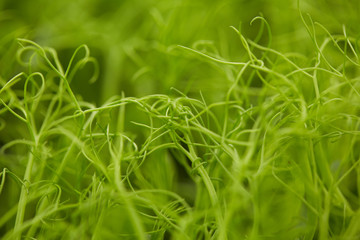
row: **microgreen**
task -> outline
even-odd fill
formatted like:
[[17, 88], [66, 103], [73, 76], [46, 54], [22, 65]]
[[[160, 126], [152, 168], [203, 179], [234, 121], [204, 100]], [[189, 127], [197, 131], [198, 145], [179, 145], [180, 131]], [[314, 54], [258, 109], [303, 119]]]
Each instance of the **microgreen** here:
[[[122, 29], [87, 45], [82, 42], [73, 46], [67, 36], [53, 48], [24, 37], [16, 38], [17, 48], [13, 58], [0, 74], [0, 235], [2, 239], [282, 239], [359, 239], [360, 160], [359, 141], [359, 39], [345, 23], [338, 32], [302, 12], [301, 0], [297, 2], [299, 30], [290, 34], [298, 34], [305, 47], [293, 48], [289, 51], [284, 38], [266, 13], [249, 20], [252, 33], [244, 26], [227, 28], [227, 33], [206, 41], [200, 33], [190, 39], [179, 20], [182, 11], [190, 11], [187, 4], [178, 2], [176, 8], [167, 4], [154, 5], [146, 18], [154, 18], [159, 35], [155, 41], [131, 29], [131, 37], [116, 47], [119, 52], [111, 52], [111, 42], [126, 39]], [[88, 26], [102, 33], [101, 24], [91, 20], [78, 34], [90, 37]], [[169, 29], [179, 23], [180, 40], [173, 39]], [[123, 89], [119, 92], [119, 77], [123, 72], [130, 82], [121, 81]], [[199, 9], [199, 14], [208, 19], [208, 14], [217, 14], [215, 8], [208, 12]], [[0, 48], [0, 52], [9, 57], [15, 50]], [[148, 23], [142, 23], [140, 31], [152, 31]], [[98, 93], [91, 99], [85, 99], [85, 91]], [[127, 17], [136, 19], [137, 14], [131, 12]], [[97, 52], [105, 49], [109, 55], [102, 55]], [[111, 19], [126, 19], [114, 14]], [[8, 42], [10, 38], [1, 37], [0, 41]], [[5, 66], [0, 56], [0, 66]], [[65, 53], [71, 47], [72, 54]], [[12, 37], [19, 34], [14, 30]], [[229, 48], [235, 49], [236, 55]]]

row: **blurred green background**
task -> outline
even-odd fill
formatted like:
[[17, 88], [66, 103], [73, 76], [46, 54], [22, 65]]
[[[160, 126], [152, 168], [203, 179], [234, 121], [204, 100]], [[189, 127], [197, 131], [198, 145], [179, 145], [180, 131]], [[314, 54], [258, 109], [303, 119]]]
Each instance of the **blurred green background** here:
[[[273, 34], [272, 48], [284, 52], [297, 52], [312, 56], [313, 46], [300, 17], [296, 0], [280, 0], [274, 1], [266, 0], [238, 1], [228, 0], [217, 1], [201, 0], [70, 0], [55, 1], [41, 0], [0, 0], [0, 76], [4, 82], [19, 72], [14, 56], [19, 47], [16, 38], [20, 37], [30, 39], [43, 46], [48, 46], [56, 49], [65, 68], [74, 50], [81, 44], [87, 44], [100, 65], [100, 75], [97, 82], [93, 84], [87, 83], [93, 72], [93, 66], [87, 66], [77, 75], [71, 86], [75, 92], [88, 101], [100, 104], [113, 95], [124, 92], [126, 96], [141, 96], [157, 93], [171, 94], [170, 88], [174, 87], [189, 95], [196, 94], [201, 90], [206, 98], [215, 100], [222, 97], [231, 83], [224, 74], [224, 70], [198, 60], [186, 51], [175, 46], [180, 45], [191, 47], [217, 55], [233, 61], [242, 60], [246, 55], [237, 34], [228, 26], [240, 27], [246, 38], [255, 39], [259, 31], [260, 21], [255, 21], [250, 27], [250, 23], [253, 18], [262, 14], [269, 23]], [[356, 1], [338, 1], [334, 0], [322, 1], [300, 0], [300, 7], [305, 17], [308, 12], [314, 21], [318, 21], [334, 34], [343, 32], [342, 26], [346, 25], [348, 35], [359, 36], [360, 24], [356, 24], [360, 11], [360, 4]], [[268, 37], [266, 30], [260, 40], [261, 44], [267, 45]]]

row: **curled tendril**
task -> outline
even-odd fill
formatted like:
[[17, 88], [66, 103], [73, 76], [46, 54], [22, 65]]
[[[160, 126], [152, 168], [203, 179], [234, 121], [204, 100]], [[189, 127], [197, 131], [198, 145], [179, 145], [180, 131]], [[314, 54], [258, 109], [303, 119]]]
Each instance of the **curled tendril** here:
[[[43, 188], [45, 192], [42, 194], [41, 195], [36, 207], [37, 210], [41, 208], [41, 205], [43, 201], [50, 201], [51, 199], [53, 200], [53, 204], [52, 206], [56, 208], [58, 207], [61, 201], [62, 190], [60, 186], [57, 184], [53, 183], [44, 184], [44, 185], [40, 187]], [[53, 194], [56, 196], [52, 197], [52, 195]], [[43, 183], [42, 181], [41, 183]]]
[[[211, 54], [219, 58], [219, 53], [217, 48], [215, 46], [213, 41], [205, 40], [198, 40], [200, 41], [196, 41], [193, 45], [192, 48], [198, 50], [199, 52], [202, 48], [203, 52], [213, 53]], [[208, 49], [211, 51], [206, 51], [206, 49]]]
[[22, 72], [22, 73], [17, 74], [17, 75], [12, 78], [7, 82], [6, 83], [0, 90], [0, 94], [4, 91], [6, 90], [21, 80], [22, 80], [23, 75], [24, 76], [26, 76], [26, 74]]
[[[44, 60], [48, 67], [54, 71], [61, 77], [64, 79], [64, 72], [56, 51], [52, 48], [46, 47], [42, 47], [36, 43], [30, 40], [26, 39], [18, 38], [18, 41], [22, 48], [18, 50], [17, 57], [21, 64], [22, 63], [31, 67], [31, 64], [36, 54], [38, 55]], [[35, 52], [31, 56], [27, 62], [22, 61], [21, 57], [24, 53], [25, 52], [30, 50], [32, 50]]]
[[252, 64], [254, 64], [256, 63], [258, 59], [256, 57], [252, 52], [247, 40], [245, 38], [242, 34], [241, 32], [241, 28], [237, 29], [235, 27], [231, 26], [231, 27], [238, 35], [242, 44], [246, 51]]
[[[22, 44], [22, 48], [19, 49], [16, 54], [16, 58], [19, 63], [24, 66], [28, 66], [29, 65], [31, 61], [30, 59], [34, 57], [37, 53], [37, 49], [33, 46], [23, 46]], [[32, 52], [29, 58], [29, 59], [24, 60], [24, 57], [22, 56], [27, 55], [25, 54], [29, 52]]]
[[[24, 98], [25, 108], [28, 109], [28, 103], [33, 102], [32, 110], [33, 112], [36, 108], [44, 92], [45, 88], [45, 80], [44, 76], [40, 73], [39, 72], [35, 72], [35, 73], [30, 74], [25, 81], [24, 88]], [[34, 91], [33, 89], [38, 89], [33, 96], [28, 96], [31, 91], [31, 90], [27, 89], [31, 82], [34, 87], [31, 89]], [[39, 77], [41, 82], [41, 85], [39, 86], [36, 81], [35, 78], [35, 77]]]
[[[60, 77], [64, 84], [73, 101], [73, 102], [78, 110], [81, 110], [81, 107], [71, 88], [70, 87], [69, 82], [64, 72], [55, 50], [51, 48], [43, 48], [34, 42], [26, 39], [20, 39], [22, 38], [18, 39], [18, 40], [20, 44], [23, 48], [28, 48], [35, 50], [38, 55], [44, 60], [48, 67], [52, 70]], [[30, 63], [32, 62], [35, 55], [31, 55], [33, 56], [30, 59]], [[21, 53], [24, 53], [21, 50], [19, 55], [21, 59]], [[24, 46], [27, 44], [29, 46]], [[31, 64], [28, 65], [31, 67]], [[50, 56], [51, 58], [48, 57]], [[52, 57], [52, 62], [51, 60]]]
[[[352, 39], [349, 37], [347, 35], [345, 27], [343, 27], [343, 32], [344, 32], [343, 36], [338, 37], [336, 38], [321, 24], [317, 22], [313, 23], [317, 26], [318, 26], [323, 30], [334, 45], [341, 53], [345, 58], [355, 65], [359, 67], [360, 66], [359, 62], [359, 58], [357, 53], [359, 52], [356, 46], [357, 42], [358, 39]], [[340, 47], [338, 43], [340, 41], [344, 41], [346, 45], [344, 46], [348, 45], [350, 48], [355, 57], [358, 62], [354, 61], [354, 60], [350, 58], [348, 54], [346, 54], [345, 50]], [[353, 42], [355, 43], [355, 47], [354, 48], [351, 42]]]
[[[67, 69], [65, 73], [65, 77], [67, 78], [69, 83], [71, 82], [74, 76], [78, 70], [82, 68], [88, 63], [92, 63], [94, 67], [94, 71], [92, 76], [89, 80], [89, 83], [93, 83], [97, 80], [99, 73], [99, 67], [98, 63], [96, 59], [90, 56], [90, 51], [87, 45], [81, 45], [76, 49], [69, 62]], [[74, 64], [74, 61], [76, 57], [83, 48], [85, 51], [85, 53], [83, 57]]]
[[270, 26], [266, 19], [262, 16], [257, 16], [251, 20], [250, 25], [252, 25], [254, 21], [259, 20], [261, 21], [261, 24], [260, 29], [257, 36], [254, 41], [256, 43], [261, 39], [263, 31], [264, 26], [265, 24], [268, 32], [268, 42], [267, 47], [270, 48], [272, 43], [272, 34]]

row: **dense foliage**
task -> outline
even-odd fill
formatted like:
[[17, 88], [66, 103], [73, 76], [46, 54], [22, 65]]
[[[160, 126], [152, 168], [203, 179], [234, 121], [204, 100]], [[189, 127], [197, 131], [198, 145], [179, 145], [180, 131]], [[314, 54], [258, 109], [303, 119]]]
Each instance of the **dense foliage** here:
[[360, 239], [360, 137], [360, 63], [359, 59], [360, 5], [355, 1], [220, 1], [156, 1], [152, 0], [104, 1], [97, 0], [59, 1], [19, 1], [1, 0], [0, 8], [0, 238], [5, 239], [319, 239]]

